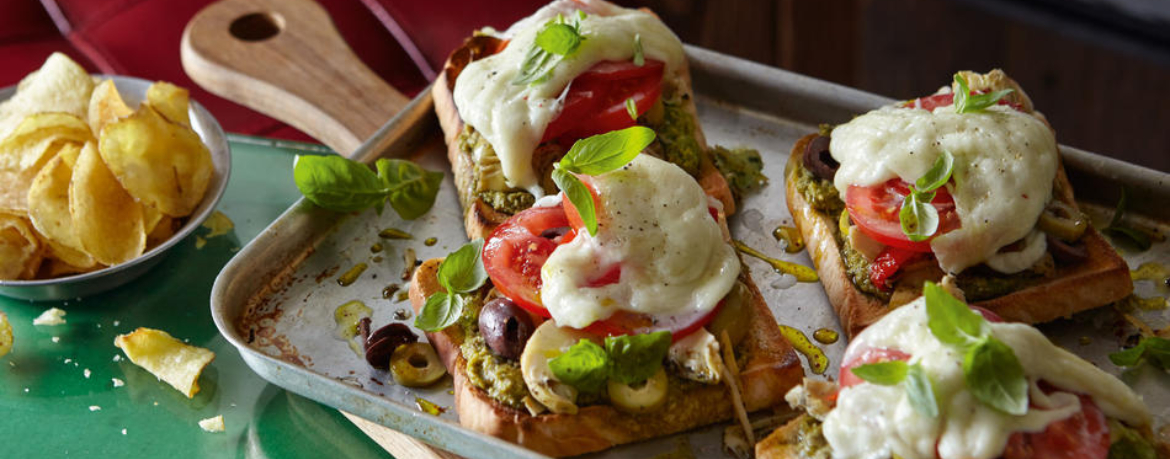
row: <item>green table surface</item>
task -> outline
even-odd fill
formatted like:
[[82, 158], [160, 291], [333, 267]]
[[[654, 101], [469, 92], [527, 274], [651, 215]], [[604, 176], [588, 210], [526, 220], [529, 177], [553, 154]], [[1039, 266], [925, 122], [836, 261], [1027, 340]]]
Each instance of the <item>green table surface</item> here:
[[[0, 296], [0, 310], [8, 315], [16, 340], [11, 354], [0, 358], [0, 458], [83, 457], [243, 457], [252, 458], [385, 457], [389, 456], [335, 410], [272, 385], [254, 374], [241, 359], [238, 351], [219, 334], [210, 315], [209, 298], [213, 282], [224, 264], [300, 196], [292, 180], [293, 156], [299, 153], [321, 154], [329, 151], [319, 146], [232, 135], [232, 177], [218, 208], [236, 225], [227, 235], [209, 238], [201, 249], [196, 240], [210, 231], [203, 227], [177, 245], [155, 269], [126, 285], [92, 297], [58, 302], [30, 302]], [[200, 378], [201, 391], [192, 400], [128, 361], [113, 344], [115, 336], [139, 327], [157, 328], [217, 354]], [[66, 310], [66, 325], [33, 326], [33, 319], [52, 306]], [[221, 433], [205, 433], [198, 425], [199, 420], [223, 414], [226, 430]], [[113, 377], [126, 383], [115, 388]]]

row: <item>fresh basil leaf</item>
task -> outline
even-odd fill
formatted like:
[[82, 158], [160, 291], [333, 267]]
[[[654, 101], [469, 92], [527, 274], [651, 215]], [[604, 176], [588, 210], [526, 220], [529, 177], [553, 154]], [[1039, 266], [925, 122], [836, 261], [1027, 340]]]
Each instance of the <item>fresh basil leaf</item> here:
[[582, 339], [566, 352], [548, 361], [549, 368], [558, 381], [571, 385], [582, 392], [591, 393], [598, 393], [604, 388], [609, 376], [609, 359], [604, 349], [600, 346], [586, 339]]
[[959, 85], [959, 90], [954, 95], [954, 104], [956, 109], [956, 113], [969, 113], [983, 110], [993, 105], [997, 104], [999, 100], [1013, 92], [1013, 89], [1006, 89], [986, 94], [972, 94], [965, 78], [957, 73], [954, 76], [954, 81]]
[[1024, 371], [1018, 359], [1010, 347], [991, 336], [986, 336], [967, 349], [962, 364], [966, 383], [973, 396], [985, 404], [1005, 413], [1018, 416], [1026, 413], [1028, 409], [1028, 384], [1024, 376]]
[[1139, 250], [1144, 251], [1152, 247], [1152, 242], [1149, 236], [1141, 231], [1131, 228], [1122, 226], [1104, 228], [1102, 232], [1116, 239], [1123, 239], [1127, 240], [1136, 246]]
[[354, 212], [363, 210], [372, 206], [380, 206], [389, 190], [378, 176], [364, 164], [339, 156], [298, 156], [294, 166], [294, 178], [296, 185], [305, 197], [320, 207], [339, 212]]
[[1144, 361], [1161, 370], [1170, 370], [1170, 340], [1158, 337], [1148, 337], [1142, 339], [1137, 346], [1109, 355], [1110, 360], [1116, 365], [1124, 367], [1134, 367]]
[[560, 57], [554, 55], [545, 51], [538, 46], [533, 46], [528, 52], [523, 62], [522, 62], [520, 71], [512, 82], [514, 85], [537, 84], [546, 81], [555, 67], [560, 61]]
[[897, 360], [883, 362], [866, 364], [854, 367], [850, 370], [856, 376], [870, 383], [886, 386], [890, 386], [899, 384], [906, 378], [908, 370], [910, 366], [905, 361]]
[[937, 158], [930, 170], [929, 170], [915, 182], [915, 188], [920, 191], [926, 192], [934, 191], [943, 186], [949, 181], [953, 171], [954, 157], [949, 151], [943, 150], [941, 155]]
[[635, 102], [633, 98], [627, 98], [625, 104], [625, 106], [629, 115], [632, 120], [636, 122], [638, 117], [637, 108]]
[[1122, 186], [1119, 200], [1117, 204], [1112, 218], [1109, 227], [1114, 227], [1121, 226], [1123, 222], [1123, 217], [1128, 208], [1128, 192], [1126, 188]]
[[436, 332], [444, 329], [456, 323], [462, 315], [465, 301], [462, 295], [445, 292], [437, 292], [428, 297], [422, 309], [415, 318], [414, 325], [418, 328], [430, 332]]
[[595, 236], [598, 228], [595, 206], [592, 194], [586, 186], [573, 174], [560, 167], [555, 167], [552, 173], [552, 178], [556, 184], [563, 192], [576, 209], [591, 236]]
[[933, 282], [928, 281], [923, 285], [923, 290], [928, 318], [928, 325], [933, 335], [943, 343], [965, 348], [977, 342], [988, 333], [985, 319], [977, 312], [971, 309], [965, 304], [954, 297], [944, 289]]
[[644, 52], [642, 43], [640, 33], [636, 33], [634, 39], [634, 50], [633, 63], [637, 66], [642, 67], [645, 63]]
[[914, 364], [909, 366], [906, 376], [905, 383], [905, 388], [912, 407], [921, 413], [930, 417], [938, 417], [939, 411], [936, 397], [933, 389], [933, 385], [929, 376], [920, 364]]
[[560, 56], [565, 56], [570, 54], [576, 50], [581, 44], [582, 38], [575, 27], [562, 23], [553, 23], [545, 26], [537, 35], [534, 43], [546, 52]]
[[937, 232], [939, 224], [939, 217], [937, 209], [928, 201], [933, 198], [933, 193], [929, 193], [925, 196], [913, 190], [903, 202], [898, 215], [903, 233], [912, 241], [916, 242], [928, 240]]
[[427, 212], [432, 207], [440, 187], [443, 177], [443, 173], [426, 170], [411, 161], [396, 159], [383, 159], [378, 160], [376, 164], [378, 175], [389, 190], [388, 196], [391, 206], [403, 219], [410, 220], [418, 218]]
[[643, 126], [634, 126], [627, 128], [593, 136], [575, 142], [566, 155], [559, 163], [570, 172], [592, 175], [597, 175], [609, 172], [623, 167], [631, 161], [655, 139], [655, 131]]
[[618, 336], [605, 338], [605, 347], [611, 362], [610, 378], [614, 379], [625, 384], [635, 384], [643, 382], [651, 377], [657, 372], [668, 352], [671, 342], [671, 333], [666, 330], [647, 334]]
[[484, 284], [488, 277], [481, 260], [482, 247], [484, 243], [483, 239], [477, 239], [464, 245], [447, 256], [440, 265], [437, 272], [437, 277], [441, 285], [452, 293], [469, 293], [479, 288]]

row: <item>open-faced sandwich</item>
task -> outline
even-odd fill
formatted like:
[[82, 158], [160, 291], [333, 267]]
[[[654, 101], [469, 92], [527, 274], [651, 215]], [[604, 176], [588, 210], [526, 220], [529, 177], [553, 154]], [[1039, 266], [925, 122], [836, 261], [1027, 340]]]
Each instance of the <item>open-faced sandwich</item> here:
[[983, 75], [960, 71], [952, 86], [935, 95], [877, 109], [824, 132], [803, 137], [792, 150], [786, 172], [788, 206], [804, 236], [827, 293], [845, 329], [851, 336], [894, 308], [919, 296], [923, 282], [952, 275], [970, 302], [993, 311], [1008, 320], [1036, 324], [1118, 300], [1133, 291], [1126, 264], [1080, 213], [1061, 163], [1053, 131], [1022, 90], [999, 69]]
[[488, 29], [478, 32], [452, 53], [432, 90], [436, 111], [442, 126], [465, 215], [466, 228], [471, 239], [484, 237], [505, 220], [556, 189], [551, 179], [552, 166], [577, 139], [639, 124], [653, 129], [657, 136], [647, 153], [678, 165], [701, 184], [708, 194], [720, 200], [726, 213], [734, 213], [734, 201], [726, 180], [716, 168], [697, 119], [687, 62], [681, 42], [655, 15], [647, 11], [622, 8], [600, 0], [557, 0], [501, 33]]
[[553, 178], [564, 192], [546, 197], [500, 224], [485, 241], [472, 242], [442, 260], [427, 260], [414, 272], [409, 295], [417, 314], [415, 325], [424, 330], [454, 379], [456, 408], [462, 425], [553, 456], [577, 455], [738, 417], [745, 424], [747, 412], [776, 405], [804, 372], [730, 242], [721, 202], [710, 196], [681, 166], [641, 153], [652, 141], [655, 134], [645, 127], [633, 127], [579, 140], [554, 167]]
[[1102, 459], [1170, 457], [1170, 450], [1153, 436], [1151, 415], [1140, 398], [1126, 384], [1047, 340], [1041, 332], [1026, 324], [1006, 323], [989, 310], [970, 308], [934, 283], [926, 283], [923, 296], [894, 310], [856, 336], [847, 349], [841, 366], [840, 384], [809, 380], [786, 395], [790, 405], [806, 412], [765, 438], [755, 447], [759, 459], [892, 459], [988, 459], [1059, 458]]

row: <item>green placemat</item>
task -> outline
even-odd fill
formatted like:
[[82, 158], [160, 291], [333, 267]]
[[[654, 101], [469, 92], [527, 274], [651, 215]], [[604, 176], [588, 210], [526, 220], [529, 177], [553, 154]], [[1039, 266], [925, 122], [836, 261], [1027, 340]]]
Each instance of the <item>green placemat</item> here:
[[[150, 273], [115, 290], [80, 300], [32, 303], [0, 296], [0, 310], [8, 314], [16, 338], [12, 353], [0, 359], [0, 457], [143, 457], [352, 458], [389, 456], [335, 410], [277, 387], [256, 376], [241, 359], [236, 349], [220, 336], [212, 320], [208, 301], [214, 280], [224, 264], [300, 196], [291, 178], [294, 154], [326, 154], [329, 150], [317, 145], [231, 135], [232, 169], [229, 186], [217, 209], [234, 221], [235, 229], [222, 237], [202, 238], [210, 231], [203, 227], [175, 247]], [[176, 337], [216, 352], [216, 358], [200, 377], [201, 392], [191, 400], [122, 357], [121, 351], [113, 346], [114, 337], [142, 326], [165, 330]], [[33, 319], [52, 306], [67, 311], [65, 326], [32, 326]], [[227, 430], [222, 433], [205, 433], [198, 425], [199, 420], [223, 414]], [[114, 377], [125, 384], [115, 388]]]

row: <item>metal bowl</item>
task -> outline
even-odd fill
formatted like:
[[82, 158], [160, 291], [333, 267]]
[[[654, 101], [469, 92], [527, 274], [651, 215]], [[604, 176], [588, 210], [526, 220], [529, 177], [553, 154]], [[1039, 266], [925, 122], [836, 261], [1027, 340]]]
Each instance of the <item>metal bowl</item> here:
[[[0, 295], [34, 301], [72, 299], [96, 294], [122, 285], [142, 275], [161, 261], [166, 252], [188, 236], [208, 218], [223, 195], [230, 175], [231, 161], [230, 148], [222, 128], [214, 118], [203, 106], [192, 100], [188, 109], [192, 127], [210, 151], [214, 168], [214, 172], [203, 200], [171, 238], [130, 261], [91, 272], [43, 280], [0, 280]], [[147, 89], [154, 82], [133, 77], [98, 75], [101, 79], [112, 79], [127, 105], [135, 107], [144, 100]], [[0, 102], [11, 98], [17, 89], [14, 85], [0, 90]]]

